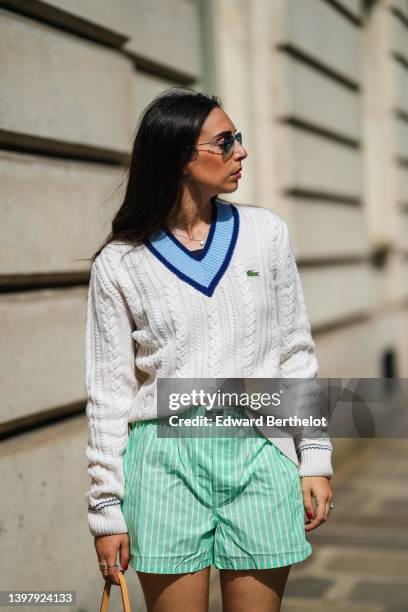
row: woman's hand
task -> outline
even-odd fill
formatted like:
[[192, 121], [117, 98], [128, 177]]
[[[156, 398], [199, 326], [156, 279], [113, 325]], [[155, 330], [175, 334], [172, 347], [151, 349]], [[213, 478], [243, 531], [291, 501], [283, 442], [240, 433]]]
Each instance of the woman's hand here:
[[[332, 499], [333, 495], [329, 479], [324, 476], [305, 476], [301, 478], [301, 485], [303, 496], [305, 510], [310, 522], [305, 524], [305, 531], [310, 531], [314, 529], [322, 523], [326, 521], [330, 512], [329, 505]], [[316, 503], [317, 507], [315, 511], [312, 501], [312, 497], [316, 497]]]
[[[95, 536], [94, 541], [94, 545], [96, 550], [99, 563], [108, 566], [112, 566], [116, 565], [118, 552], [120, 552], [120, 562], [121, 568], [125, 571], [127, 569], [130, 557], [129, 548], [129, 540], [128, 533], [122, 533], [113, 535]], [[117, 575], [118, 569], [117, 567], [110, 567], [106, 569], [100, 566], [100, 570], [106, 581], [108, 581], [112, 584], [120, 585], [120, 583]]]

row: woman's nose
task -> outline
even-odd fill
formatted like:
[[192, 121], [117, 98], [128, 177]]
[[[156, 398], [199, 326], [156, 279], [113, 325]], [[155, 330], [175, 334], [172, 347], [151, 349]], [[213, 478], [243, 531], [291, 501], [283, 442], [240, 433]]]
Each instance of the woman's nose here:
[[241, 144], [237, 142], [235, 146], [235, 152], [234, 150], [235, 156], [239, 159], [244, 158], [248, 156], [246, 149]]

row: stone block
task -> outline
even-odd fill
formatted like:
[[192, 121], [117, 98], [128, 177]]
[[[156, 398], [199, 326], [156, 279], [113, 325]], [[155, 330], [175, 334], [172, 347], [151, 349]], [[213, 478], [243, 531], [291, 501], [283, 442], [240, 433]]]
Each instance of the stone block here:
[[131, 89], [133, 68], [130, 60], [123, 54], [72, 34], [55, 29], [50, 26], [4, 10], [0, 10], [0, 37], [2, 50], [0, 54], [0, 68], [2, 84], [0, 95], [0, 105], [2, 109], [0, 120], [0, 128], [18, 133], [62, 141], [72, 144], [85, 145], [128, 152], [130, 143], [131, 121]]
[[291, 117], [307, 122], [321, 129], [327, 130], [348, 138], [359, 141], [362, 137], [361, 120], [361, 105], [359, 93], [346, 88], [343, 84], [330, 79], [312, 67], [301, 62], [289, 55], [277, 54], [274, 69], [279, 72], [278, 78], [280, 86], [276, 91], [276, 113], [279, 118]]
[[50, 289], [2, 294], [0, 300], [0, 315], [2, 323], [2, 340], [3, 350], [1, 354], [0, 375], [0, 387], [2, 391], [2, 400], [0, 410], [0, 423], [46, 410], [82, 401], [85, 395], [84, 376], [84, 352], [87, 287], [77, 287], [65, 289]]
[[128, 38], [123, 48], [153, 62], [165, 65], [180, 72], [193, 75], [198, 78], [201, 72], [201, 44], [200, 17], [198, 0], [122, 0], [114, 2], [107, 0], [100, 0], [96, 3], [92, 0], [70, 0], [69, 4], [63, 0], [50, 0], [49, 4], [69, 12], [79, 17], [93, 22], [108, 29], [120, 33]]
[[277, 3], [273, 27], [275, 44], [289, 44], [343, 77], [359, 83], [361, 79], [361, 33], [358, 27], [327, 3], [313, 0], [304, 0], [300, 2], [296, 0], [286, 0]]
[[[0, 243], [0, 275], [63, 273], [89, 271], [90, 262], [79, 260], [91, 257], [101, 242], [110, 233], [112, 217], [120, 204], [120, 197], [124, 192], [121, 186], [123, 168], [90, 162], [86, 163], [49, 157], [28, 155], [2, 151], [0, 155], [0, 214], [2, 221], [2, 239]], [[8, 282], [6, 276], [2, 282]]]
[[290, 190], [317, 192], [352, 198], [361, 198], [363, 178], [361, 152], [353, 148], [312, 133], [307, 132], [289, 126], [281, 125], [277, 131], [277, 137], [274, 146], [278, 147], [279, 153], [277, 157], [279, 186], [283, 189]]

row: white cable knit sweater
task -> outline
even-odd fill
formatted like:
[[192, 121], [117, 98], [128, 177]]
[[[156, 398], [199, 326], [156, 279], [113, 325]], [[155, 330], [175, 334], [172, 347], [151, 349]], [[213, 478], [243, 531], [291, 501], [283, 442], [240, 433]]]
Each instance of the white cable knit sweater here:
[[[212, 223], [204, 249], [198, 255], [189, 251], [167, 230], [156, 232], [147, 242], [136, 247], [117, 242], [106, 245], [92, 265], [87, 304], [85, 361], [88, 431], [87, 459], [91, 485], [86, 495], [89, 528], [93, 536], [128, 532], [121, 508], [124, 491], [123, 460], [128, 440], [128, 424], [136, 420], [157, 418], [157, 377], [192, 378], [315, 378], [319, 372], [305, 301], [286, 222], [277, 214], [258, 206], [231, 204], [214, 197]], [[298, 467], [300, 476], [332, 476], [331, 455], [333, 448], [329, 438], [308, 439], [268, 436]]]

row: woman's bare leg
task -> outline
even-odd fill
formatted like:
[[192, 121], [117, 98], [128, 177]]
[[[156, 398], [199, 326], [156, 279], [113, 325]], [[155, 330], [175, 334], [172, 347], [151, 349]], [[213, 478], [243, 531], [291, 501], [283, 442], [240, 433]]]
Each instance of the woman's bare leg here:
[[210, 566], [205, 569], [190, 573], [176, 574], [158, 574], [141, 572], [137, 572], [143, 591], [148, 612], [176, 612], [180, 610], [187, 612], [208, 612], [209, 598], [209, 590]]
[[220, 582], [223, 606], [223, 612], [279, 612], [282, 598], [291, 565], [283, 567], [263, 570], [220, 570]]

